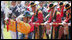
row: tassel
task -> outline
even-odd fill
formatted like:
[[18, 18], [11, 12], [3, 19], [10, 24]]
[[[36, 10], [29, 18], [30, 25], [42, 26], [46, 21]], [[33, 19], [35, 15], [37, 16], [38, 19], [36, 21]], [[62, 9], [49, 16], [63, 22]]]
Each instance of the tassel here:
[[7, 33], [9, 30], [8, 24], [7, 23]]

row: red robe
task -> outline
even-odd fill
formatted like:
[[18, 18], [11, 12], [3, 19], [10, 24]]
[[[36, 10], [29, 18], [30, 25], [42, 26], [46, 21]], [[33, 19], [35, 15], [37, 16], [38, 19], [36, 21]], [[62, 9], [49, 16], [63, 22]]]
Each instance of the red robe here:
[[63, 15], [64, 6], [64, 4], [62, 8], [61, 11], [59, 7], [57, 10], [60, 11], [61, 15], [62, 18], [64, 14]]
[[[62, 15], [58, 14], [56, 16], [56, 21], [52, 23], [61, 23], [61, 16]], [[58, 27], [58, 25], [53, 25], [54, 27]]]
[[[43, 22], [43, 15], [40, 11], [38, 14], [38, 20], [35, 22], [34, 23], [39, 23], [39, 24]], [[34, 31], [34, 27], [33, 21], [34, 19], [34, 14], [31, 19], [32, 20], [29, 24], [31, 25], [31, 32]], [[38, 26], [39, 25], [35, 25], [37, 28]]]
[[[56, 22], [54, 23], [61, 23], [61, 14], [56, 14]], [[50, 16], [52, 15], [51, 13], [50, 15], [48, 22], [49, 23], [52, 21], [52, 17], [54, 16]], [[48, 10], [48, 12], [52, 11], [52, 9], [50, 10]], [[55, 9], [54, 12], [55, 14]]]
[[[61, 14], [56, 14], [56, 21], [52, 23], [61, 23]], [[51, 23], [53, 15], [52, 17], [51, 15], [53, 14], [50, 14], [50, 16], [48, 22], [49, 23]], [[53, 27], [58, 27], [58, 25], [53, 25]], [[48, 10], [49, 13], [51, 10]], [[55, 11], [54, 12], [55, 14]]]
[[[48, 23], [51, 23], [52, 19], [52, 18], [51, 14], [52, 15], [51, 13], [48, 21]], [[53, 10], [53, 9], [49, 10], [47, 11], [50, 12]]]
[[[62, 23], [61, 22], [61, 16], [62, 15], [58, 14], [56, 16], [56, 21], [52, 23]], [[57, 25], [53, 25], [53, 27], [57, 27], [60, 26], [58, 24]], [[57, 32], [57, 28], [55, 29]]]

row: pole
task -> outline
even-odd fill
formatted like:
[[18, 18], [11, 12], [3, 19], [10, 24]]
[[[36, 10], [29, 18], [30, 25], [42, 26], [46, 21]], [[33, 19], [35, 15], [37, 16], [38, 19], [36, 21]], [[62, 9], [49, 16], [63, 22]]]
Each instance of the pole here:
[[3, 32], [1, 30], [1, 39], [5, 39], [3, 37]]
[[16, 22], [16, 39], [18, 39], [18, 35], [17, 26], [17, 20]]
[[[57, 24], [59, 25], [68, 24], [72, 24], [70, 23], [46, 23], [48, 24], [57, 25]], [[40, 25], [47, 25], [43, 23], [42, 23]], [[38, 24], [39, 25], [39, 23], [32, 23], [34, 24]]]

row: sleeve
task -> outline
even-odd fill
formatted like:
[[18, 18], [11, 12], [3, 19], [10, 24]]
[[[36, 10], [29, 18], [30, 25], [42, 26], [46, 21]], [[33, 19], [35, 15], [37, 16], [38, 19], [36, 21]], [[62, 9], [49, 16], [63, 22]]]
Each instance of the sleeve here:
[[64, 13], [63, 15], [64, 11], [63, 13], [64, 7], [62, 7], [61, 12], [61, 17], [63, 17]]
[[64, 22], [68, 23], [69, 21], [69, 19], [65, 19]]
[[48, 19], [48, 23], [50, 23], [52, 19], [50, 15], [49, 21]]
[[31, 22], [29, 23], [31, 27], [30, 32], [34, 31], [34, 24]]
[[30, 22], [33, 22], [34, 17], [33, 15], [31, 19], [32, 21]]

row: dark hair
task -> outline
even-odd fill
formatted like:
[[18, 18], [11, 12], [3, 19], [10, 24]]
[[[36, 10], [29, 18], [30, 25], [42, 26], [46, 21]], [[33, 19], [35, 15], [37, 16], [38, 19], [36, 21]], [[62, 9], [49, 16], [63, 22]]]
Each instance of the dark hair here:
[[33, 2], [29, 5], [34, 5], [34, 2]]
[[70, 6], [71, 5], [67, 4], [65, 6], [66, 8]]
[[53, 5], [54, 4], [50, 4], [49, 7], [52, 7]]
[[60, 2], [59, 5], [63, 5], [63, 2]]

